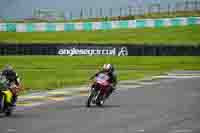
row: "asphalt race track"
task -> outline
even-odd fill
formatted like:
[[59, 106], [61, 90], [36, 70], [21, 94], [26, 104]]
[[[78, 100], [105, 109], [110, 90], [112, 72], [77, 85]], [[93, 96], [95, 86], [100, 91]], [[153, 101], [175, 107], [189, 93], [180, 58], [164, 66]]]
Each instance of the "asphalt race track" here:
[[151, 84], [147, 84], [140, 87], [134, 88], [129, 87], [120, 89], [108, 100], [103, 108], [92, 107], [86, 109], [85, 104], [86, 96], [80, 96], [61, 102], [45, 105], [22, 111], [17, 111], [9, 118], [1, 116], [0, 119], [0, 133], [144, 133], [200, 133], [200, 78], [196, 77], [190, 78], [179, 78], [163, 79]]

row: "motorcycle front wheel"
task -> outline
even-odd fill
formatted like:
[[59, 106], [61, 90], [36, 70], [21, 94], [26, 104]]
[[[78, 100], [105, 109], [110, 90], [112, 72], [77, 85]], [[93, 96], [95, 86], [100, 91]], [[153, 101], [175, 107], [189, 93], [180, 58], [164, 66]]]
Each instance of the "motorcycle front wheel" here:
[[4, 106], [5, 104], [4, 110], [5, 116], [11, 116], [13, 108], [9, 103], [5, 103]]
[[101, 94], [99, 94], [97, 98], [96, 105], [100, 107], [103, 106], [105, 100], [105, 96]]
[[7, 107], [5, 111], [5, 115], [7, 116], [11, 116], [12, 112], [12, 111], [11, 107]]
[[86, 107], [90, 107], [91, 106], [91, 102], [94, 96], [95, 96], [95, 92], [94, 89], [91, 89], [91, 91], [86, 103]]

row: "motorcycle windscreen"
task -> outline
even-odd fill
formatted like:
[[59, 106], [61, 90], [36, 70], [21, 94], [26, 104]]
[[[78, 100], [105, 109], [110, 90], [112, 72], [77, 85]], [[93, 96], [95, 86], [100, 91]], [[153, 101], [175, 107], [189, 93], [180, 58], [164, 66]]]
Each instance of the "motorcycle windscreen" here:
[[11, 91], [9, 90], [5, 90], [7, 91], [1, 91], [6, 95], [6, 99], [5, 99], [7, 103], [11, 103], [12, 97], [13, 95]]
[[105, 86], [109, 84], [107, 81], [109, 78], [109, 76], [105, 74], [102, 73], [100, 74], [96, 77], [96, 81], [101, 84], [105, 85]]

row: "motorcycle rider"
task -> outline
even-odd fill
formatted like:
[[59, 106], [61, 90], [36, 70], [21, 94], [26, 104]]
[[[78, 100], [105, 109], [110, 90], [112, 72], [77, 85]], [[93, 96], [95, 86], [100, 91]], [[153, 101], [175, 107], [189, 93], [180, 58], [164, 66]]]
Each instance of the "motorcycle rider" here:
[[92, 79], [97, 76], [101, 73], [105, 73], [110, 77], [109, 82], [111, 83], [111, 87], [110, 87], [108, 92], [106, 96], [107, 99], [110, 95], [111, 95], [114, 90], [116, 90], [117, 80], [117, 76], [113, 65], [111, 64], [104, 64], [103, 67], [103, 69], [98, 72], [91, 77], [90, 79]]
[[[11, 65], [7, 64], [4, 68], [1, 73], [2, 76], [5, 76], [8, 81], [8, 88], [12, 90], [13, 96], [11, 104], [12, 106], [16, 106], [17, 98], [17, 92], [19, 91], [20, 87], [20, 80], [18, 74], [16, 73]], [[13, 83], [15, 84], [15, 87], [13, 88], [11, 88]]]

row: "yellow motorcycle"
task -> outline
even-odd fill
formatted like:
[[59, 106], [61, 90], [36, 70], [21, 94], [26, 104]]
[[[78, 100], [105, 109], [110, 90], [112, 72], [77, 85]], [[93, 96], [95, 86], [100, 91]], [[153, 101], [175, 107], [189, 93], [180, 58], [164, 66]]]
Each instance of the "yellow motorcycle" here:
[[0, 113], [5, 113], [6, 116], [10, 116], [12, 113], [13, 107], [11, 105], [12, 100], [13, 96], [12, 90], [7, 87], [8, 83], [7, 79], [3, 76], [0, 76]]

